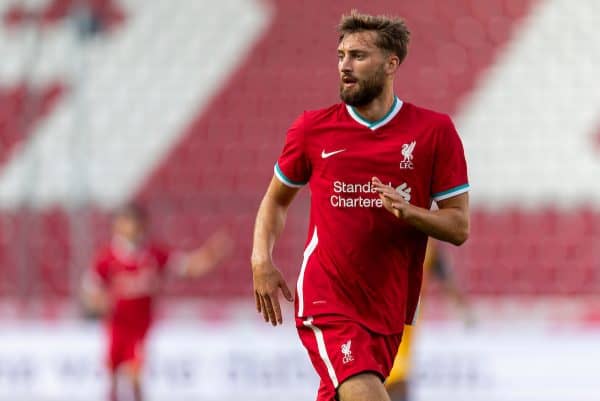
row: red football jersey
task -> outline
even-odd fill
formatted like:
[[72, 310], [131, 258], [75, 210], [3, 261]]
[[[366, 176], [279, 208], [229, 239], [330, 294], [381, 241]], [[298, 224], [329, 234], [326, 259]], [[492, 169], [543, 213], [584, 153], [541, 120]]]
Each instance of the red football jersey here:
[[116, 327], [145, 330], [150, 325], [152, 318], [152, 307], [153, 299], [159, 290], [169, 256], [168, 252], [164, 249], [155, 245], [146, 245], [137, 249], [127, 249], [116, 241], [112, 245], [100, 253], [94, 266], [94, 271], [99, 277], [109, 294], [112, 306], [109, 317], [109, 322]]
[[371, 184], [373, 175], [386, 184], [390, 184], [412, 204], [424, 208], [430, 208], [433, 200], [442, 200], [468, 191], [467, 169], [462, 144], [449, 116], [424, 109], [396, 98], [390, 112], [378, 122], [366, 122], [348, 105], [338, 104], [326, 109], [304, 112], [289, 129], [284, 148], [274, 168], [276, 176], [284, 183], [295, 188], [309, 183], [311, 193], [311, 206], [309, 230], [304, 257], [297, 282], [296, 315], [302, 317], [323, 314], [339, 314], [356, 320], [373, 331], [385, 334], [402, 332], [404, 323], [412, 323], [418, 302], [422, 278], [422, 268], [427, 239], [427, 235], [399, 220], [386, 210]]

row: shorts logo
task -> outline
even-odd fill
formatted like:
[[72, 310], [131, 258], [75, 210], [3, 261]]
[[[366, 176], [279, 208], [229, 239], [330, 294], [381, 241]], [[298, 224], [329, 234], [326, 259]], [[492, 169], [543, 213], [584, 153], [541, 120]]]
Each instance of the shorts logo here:
[[348, 340], [346, 343], [341, 345], [341, 351], [343, 355], [343, 359], [342, 360], [344, 364], [346, 364], [354, 360], [353, 356], [352, 355], [350, 347], [351, 347], [351, 340]]
[[402, 147], [401, 154], [402, 152], [403, 159], [400, 163], [400, 169], [412, 169], [414, 168], [414, 164], [412, 162], [413, 158], [413, 154], [412, 154], [416, 145], [416, 141], [413, 141], [409, 144], [403, 144]]

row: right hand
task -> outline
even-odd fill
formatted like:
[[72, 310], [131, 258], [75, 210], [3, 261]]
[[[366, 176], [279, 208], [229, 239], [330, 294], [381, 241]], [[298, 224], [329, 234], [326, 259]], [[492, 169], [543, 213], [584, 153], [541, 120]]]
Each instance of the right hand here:
[[263, 315], [265, 322], [270, 322], [274, 327], [283, 322], [278, 292], [280, 288], [284, 298], [293, 303], [293, 296], [280, 271], [270, 262], [265, 263], [253, 263], [252, 267], [254, 291], [257, 311]]
[[373, 176], [371, 181], [373, 186], [378, 193], [381, 200], [382, 200], [384, 208], [394, 215], [396, 218], [400, 218], [404, 217], [404, 211], [409, 205], [405, 198], [392, 187], [388, 185], [382, 183], [379, 178]]

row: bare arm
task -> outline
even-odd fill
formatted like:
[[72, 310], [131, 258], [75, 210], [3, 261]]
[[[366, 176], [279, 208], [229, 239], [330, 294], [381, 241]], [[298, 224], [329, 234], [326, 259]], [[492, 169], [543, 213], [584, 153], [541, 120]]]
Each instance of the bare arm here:
[[177, 269], [181, 274], [187, 277], [198, 277], [206, 274], [211, 271], [216, 267], [227, 257], [231, 254], [234, 242], [228, 232], [222, 228], [211, 235], [204, 243], [201, 247], [182, 256], [180, 263], [182, 263], [180, 269]]
[[253, 246], [251, 260], [255, 298], [257, 311], [263, 314], [264, 320], [275, 326], [282, 323], [282, 318], [278, 292], [280, 288], [284, 296], [289, 302], [293, 301], [292, 294], [281, 273], [275, 266], [272, 260], [272, 253], [275, 242], [283, 229], [285, 222], [288, 208], [299, 189], [289, 187], [282, 183], [274, 176], [259, 207], [255, 224]]
[[93, 273], [88, 272], [84, 274], [81, 290], [81, 300], [86, 312], [87, 313], [98, 316], [103, 316], [107, 314], [110, 308], [110, 300], [107, 289], [101, 284], [99, 279], [94, 276]]
[[437, 239], [459, 245], [463, 243], [467, 240], [469, 233], [468, 193], [465, 193], [437, 202], [439, 210], [431, 210], [418, 207], [406, 202], [404, 198], [395, 189], [388, 185], [384, 185], [378, 178], [374, 177], [372, 182], [384, 203], [384, 207], [398, 218], [405, 221], [426, 234]]

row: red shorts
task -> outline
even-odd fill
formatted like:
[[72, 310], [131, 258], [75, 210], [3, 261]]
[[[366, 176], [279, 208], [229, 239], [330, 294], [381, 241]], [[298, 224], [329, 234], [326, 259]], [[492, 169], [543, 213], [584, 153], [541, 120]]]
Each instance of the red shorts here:
[[323, 315], [302, 319], [296, 318], [296, 324], [300, 339], [307, 350], [312, 363], [321, 380], [316, 401], [332, 401], [336, 399], [336, 391], [340, 384], [349, 378], [360, 373], [371, 372], [379, 376], [383, 382], [389, 374], [402, 337], [402, 334], [383, 335], [372, 332], [363, 326], [342, 316]]
[[108, 361], [108, 366], [111, 372], [115, 372], [122, 363], [131, 363], [134, 368], [140, 368], [143, 361], [145, 340], [148, 329], [136, 329], [136, 330], [113, 327], [108, 327], [109, 338]]

